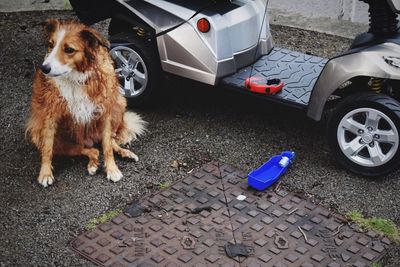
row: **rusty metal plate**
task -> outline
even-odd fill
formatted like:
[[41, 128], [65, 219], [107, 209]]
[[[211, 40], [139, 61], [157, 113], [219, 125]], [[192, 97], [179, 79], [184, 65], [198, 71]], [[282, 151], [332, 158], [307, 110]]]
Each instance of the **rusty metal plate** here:
[[[391, 242], [386, 238], [381, 238], [374, 232], [363, 233], [332, 212], [282, 190], [276, 192], [269, 190], [260, 193], [247, 188], [247, 174], [229, 165], [216, 163], [208, 164], [191, 175], [173, 185], [168, 189], [149, 196], [109, 222], [101, 225], [92, 231], [85, 232], [71, 242], [72, 249], [89, 260], [101, 266], [276, 266], [327, 266], [331, 267], [342, 266], [369, 266], [380, 259], [386, 252], [386, 248]], [[132, 209], [136, 212], [129, 214]]]

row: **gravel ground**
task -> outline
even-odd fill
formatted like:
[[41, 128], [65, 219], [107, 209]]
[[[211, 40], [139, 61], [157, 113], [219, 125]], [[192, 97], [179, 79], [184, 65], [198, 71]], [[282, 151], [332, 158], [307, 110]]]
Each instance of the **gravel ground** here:
[[[116, 160], [125, 176], [121, 182], [114, 184], [107, 181], [103, 172], [91, 177], [86, 174], [86, 158], [56, 158], [54, 162], [56, 183], [45, 190], [35, 181], [39, 170], [39, 154], [24, 138], [24, 125], [28, 112], [34, 66], [40, 63], [45, 52], [40, 27], [34, 25], [49, 17], [73, 17], [71, 12], [52, 12], [0, 13], [0, 45], [2, 53], [0, 67], [0, 152], [2, 164], [0, 175], [0, 266], [90, 266], [91, 264], [74, 254], [68, 247], [68, 242], [79, 233], [90, 219], [112, 209], [124, 207], [128, 203], [155, 188], [159, 182], [172, 181], [184, 177], [187, 171], [198, 167], [211, 160], [225, 161], [247, 171], [259, 166], [270, 157], [284, 150], [293, 150], [297, 152], [296, 162], [282, 181], [287, 189], [303, 193], [307, 196], [319, 200], [323, 205], [337, 209], [341, 212], [360, 210], [369, 216], [388, 217], [400, 225], [400, 201], [397, 196], [400, 189], [399, 172], [378, 180], [357, 177], [336, 166], [324, 140], [324, 123], [311, 122], [301, 112], [261, 101], [233, 92], [184, 81], [173, 81], [165, 88], [170, 91], [161, 104], [152, 108], [137, 110], [149, 123], [149, 133], [138, 141], [133, 147], [141, 159], [138, 163]], [[276, 45], [325, 57], [331, 56], [347, 48], [350, 40], [327, 35], [273, 25], [272, 29]], [[400, 247], [393, 247], [385, 259], [385, 266], [396, 266], [400, 259]], [[188, 164], [179, 170], [169, 167], [174, 159]], [[104, 24], [96, 26], [104, 29]]]

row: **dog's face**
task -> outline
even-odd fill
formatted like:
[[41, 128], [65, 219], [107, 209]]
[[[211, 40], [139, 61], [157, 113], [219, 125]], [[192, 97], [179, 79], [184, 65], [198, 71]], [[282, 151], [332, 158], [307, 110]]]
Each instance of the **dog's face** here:
[[45, 22], [44, 27], [47, 38], [47, 44], [48, 50], [41, 68], [42, 72], [49, 76], [54, 77], [66, 75], [74, 71], [81, 72], [81, 73], [88, 69], [95, 59], [96, 55], [96, 50], [101, 46], [108, 46], [108, 41], [93, 29], [74, 21], [63, 21], [51, 19]]

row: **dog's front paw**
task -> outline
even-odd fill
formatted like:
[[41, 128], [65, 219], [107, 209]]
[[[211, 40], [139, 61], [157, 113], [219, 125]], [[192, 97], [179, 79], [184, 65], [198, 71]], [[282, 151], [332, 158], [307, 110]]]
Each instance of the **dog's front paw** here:
[[108, 171], [107, 172], [107, 179], [112, 181], [113, 182], [118, 182], [123, 176], [121, 172], [117, 167], [116, 169]]
[[38, 178], [38, 182], [44, 187], [46, 187], [53, 184], [54, 180], [55, 180], [52, 174], [46, 174], [44, 175], [40, 174]]

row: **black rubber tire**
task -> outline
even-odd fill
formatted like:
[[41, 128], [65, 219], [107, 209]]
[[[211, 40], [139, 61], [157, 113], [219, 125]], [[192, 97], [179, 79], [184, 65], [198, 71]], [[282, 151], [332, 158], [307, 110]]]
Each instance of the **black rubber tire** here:
[[160, 93], [160, 85], [163, 79], [163, 74], [161, 68], [160, 59], [159, 54], [156, 47], [154, 43], [143, 38], [138, 38], [132, 37], [133, 33], [122, 33], [110, 38], [114, 42], [124, 42], [129, 43], [128, 47], [138, 53], [143, 60], [146, 66], [148, 74], [148, 79], [146, 87], [142, 93], [134, 97], [126, 97], [129, 106], [146, 106], [150, 105], [157, 100]]
[[368, 167], [360, 165], [348, 159], [339, 146], [337, 138], [337, 132], [339, 124], [343, 117], [351, 111], [360, 108], [372, 108], [381, 111], [391, 119], [395, 125], [399, 134], [400, 132], [400, 103], [394, 99], [386, 95], [367, 92], [365, 93], [358, 93], [347, 97], [339, 103], [333, 112], [328, 122], [327, 132], [328, 142], [335, 158], [340, 165], [352, 172], [363, 176], [372, 177], [377, 177], [386, 175], [395, 171], [400, 168], [400, 145], [398, 148], [393, 158], [383, 165], [375, 167]]

